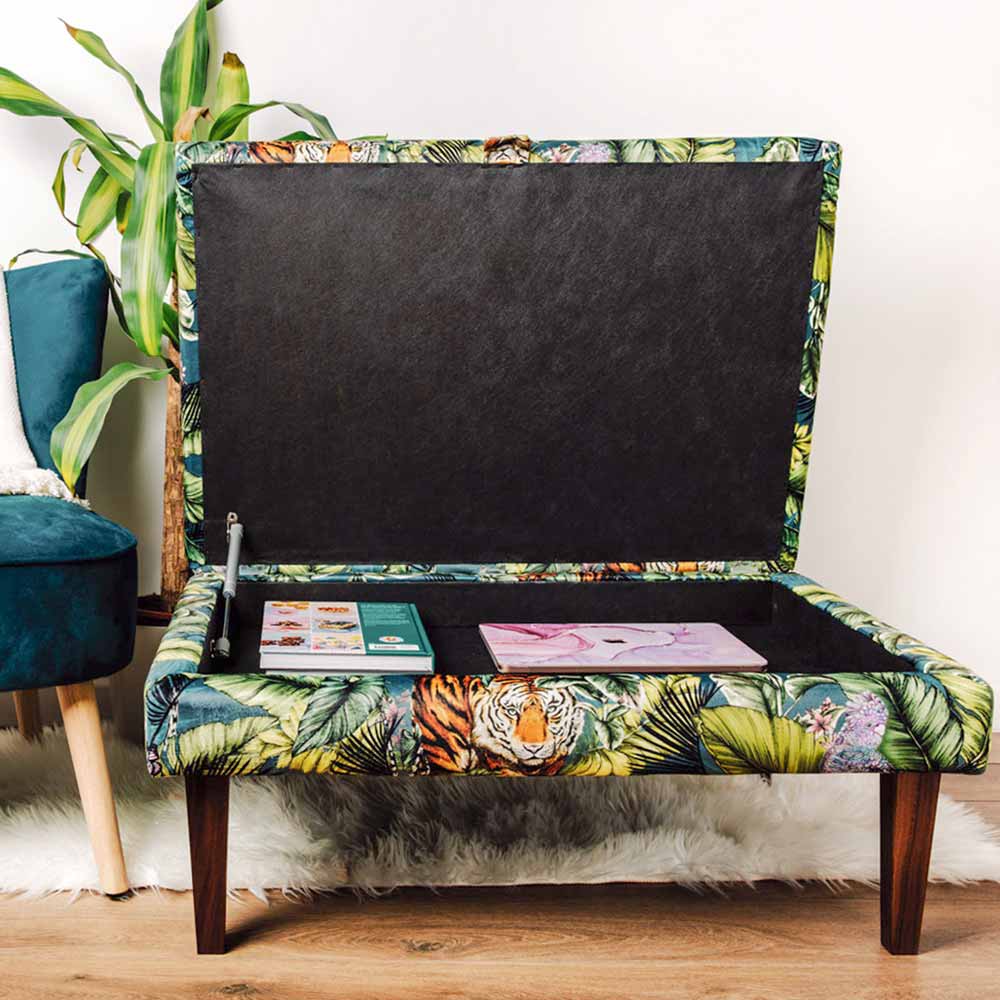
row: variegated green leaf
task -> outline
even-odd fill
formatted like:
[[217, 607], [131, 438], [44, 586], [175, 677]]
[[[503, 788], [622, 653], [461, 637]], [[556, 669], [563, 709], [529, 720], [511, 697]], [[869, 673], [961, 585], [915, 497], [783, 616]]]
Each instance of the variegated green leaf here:
[[111, 136], [104, 132], [94, 121], [77, 116], [69, 109], [55, 101], [26, 80], [4, 68], [0, 67], [0, 109], [22, 116], [60, 117], [84, 138], [99, 163], [127, 189], [131, 189], [134, 161]]
[[112, 368], [97, 380], [84, 384], [76, 393], [69, 411], [53, 430], [50, 442], [51, 455], [66, 484], [73, 489], [102, 429], [108, 410], [117, 393], [135, 379], [159, 380], [169, 375], [169, 370], [149, 368], [128, 362], [122, 362]]
[[141, 350], [152, 356], [160, 355], [164, 321], [164, 300], [172, 270], [176, 235], [174, 217], [174, 147], [172, 143], [155, 143], [145, 148], [138, 159], [134, 197], [122, 248], [124, 307], [129, 335]]
[[120, 191], [115, 210], [116, 226], [120, 234], [123, 235], [126, 229], [132, 201], [132, 195], [126, 191]]
[[98, 168], [86, 190], [81, 201], [77, 224], [77, 238], [83, 244], [87, 244], [101, 234], [115, 216], [118, 200], [123, 191], [117, 181], [102, 168]]
[[[51, 98], [29, 82], [6, 68], [0, 67], [0, 108], [22, 116], [75, 117], [71, 111]], [[93, 127], [80, 133], [85, 139], [110, 142], [109, 137], [94, 123], [88, 123]], [[80, 119], [86, 126], [88, 121]]]
[[138, 152], [142, 149], [141, 145], [127, 136], [117, 133], [109, 133], [108, 134], [122, 149], [126, 146], [131, 146]]
[[108, 270], [109, 278], [109, 292], [112, 306], [122, 331], [128, 335], [128, 324], [121, 295], [120, 284], [120, 280]]
[[178, 312], [169, 302], [165, 302], [163, 312], [163, 325], [162, 329], [163, 335], [167, 337], [175, 347], [179, 346], [179, 331]]
[[111, 149], [98, 146], [92, 143], [88, 143], [88, 148], [97, 161], [106, 172], [116, 179], [122, 188], [129, 191], [133, 190], [135, 179], [136, 160], [129, 154], [119, 149]]
[[79, 171], [79, 158], [87, 147], [83, 139], [78, 138], [73, 140], [60, 157], [52, 186], [53, 194], [60, 212], [67, 221], [72, 222], [65, 213], [66, 185], [65, 180], [65, 166], [68, 158], [72, 157], [74, 165]]
[[37, 254], [57, 256], [67, 256], [84, 259], [90, 259], [92, 255], [75, 249], [54, 249], [26, 248], [13, 256], [9, 261], [7, 265], [8, 269], [13, 268], [21, 257], [31, 254]]
[[175, 125], [188, 107], [202, 104], [205, 92], [209, 57], [209, 42], [207, 26], [207, 0], [197, 0], [187, 17], [178, 28], [164, 58], [160, 79], [160, 91], [164, 134], [172, 137]]
[[[245, 66], [235, 53], [226, 52], [223, 57], [222, 64], [217, 82], [215, 95], [211, 105], [211, 114], [216, 120], [228, 109], [234, 105], [249, 103], [249, 83]], [[249, 136], [249, 122], [245, 118], [231, 133], [230, 138], [244, 142]]]
[[162, 124], [149, 107], [142, 91], [132, 74], [113, 57], [104, 42], [98, 35], [83, 29], [77, 28], [63, 21], [68, 32], [85, 50], [124, 78], [129, 85], [154, 138], [163, 139], [167, 138]]
[[80, 164], [84, 153], [88, 147], [86, 142], [81, 139], [76, 139], [70, 145], [72, 152], [72, 162], [74, 167], [77, 171], [81, 170]]
[[277, 106], [281, 106], [307, 121], [320, 138], [334, 141], [337, 137], [328, 118], [297, 103], [273, 100], [256, 104], [242, 103], [233, 105], [217, 117], [210, 132], [210, 139], [216, 141], [231, 138], [238, 127], [251, 115], [260, 110]]

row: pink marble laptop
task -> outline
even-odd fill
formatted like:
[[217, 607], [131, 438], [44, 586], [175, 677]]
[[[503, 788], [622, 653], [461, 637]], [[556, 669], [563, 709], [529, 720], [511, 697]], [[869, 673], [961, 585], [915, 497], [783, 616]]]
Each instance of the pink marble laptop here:
[[555, 624], [485, 623], [478, 627], [499, 672], [517, 673], [630, 672], [634, 671], [667, 672], [755, 671], [766, 667], [767, 661], [721, 625], [714, 623], [595, 623]]

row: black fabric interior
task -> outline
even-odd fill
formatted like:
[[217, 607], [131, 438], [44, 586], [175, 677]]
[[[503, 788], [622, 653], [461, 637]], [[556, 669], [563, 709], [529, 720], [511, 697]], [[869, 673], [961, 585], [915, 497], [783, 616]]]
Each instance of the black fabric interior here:
[[[238, 586], [231, 622], [232, 654], [228, 663], [204, 659], [203, 670], [257, 671], [263, 603], [269, 600], [405, 601], [416, 604], [435, 652], [437, 673], [493, 673], [493, 664], [478, 634], [478, 624], [487, 621], [588, 621], [622, 622], [719, 621], [768, 660], [771, 672], [888, 671], [906, 669], [906, 664], [864, 636], [849, 629], [788, 590], [769, 581], [664, 581], [660, 582], [553, 584], [376, 583], [243, 583]], [[217, 634], [221, 618], [218, 607], [211, 634]]]
[[507, 169], [472, 166], [278, 165], [198, 165], [194, 182], [207, 557], [225, 562], [225, 513], [236, 510], [246, 526], [244, 562], [451, 562], [773, 558], [779, 550], [821, 183], [820, 163], [531, 166]]

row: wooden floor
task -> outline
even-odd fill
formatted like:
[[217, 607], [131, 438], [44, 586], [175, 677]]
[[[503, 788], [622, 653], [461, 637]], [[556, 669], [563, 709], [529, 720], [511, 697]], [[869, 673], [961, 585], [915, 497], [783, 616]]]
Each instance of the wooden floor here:
[[[302, 904], [276, 899], [269, 907], [249, 897], [230, 905], [229, 955], [196, 958], [188, 894], [143, 892], [128, 902], [58, 896], [35, 902], [0, 897], [0, 998], [191, 998], [441, 1000], [448, 998], [590, 1000], [674, 997], [704, 1000], [989, 1000], [1000, 997], [1000, 885], [931, 886], [924, 925], [924, 953], [918, 958], [890, 957], [879, 948], [877, 891], [858, 887], [835, 893], [814, 884], [798, 890], [777, 884], [700, 896], [668, 886], [611, 886], [402, 892], [377, 900], [359, 901], [346, 894]], [[981, 778], [944, 777], [943, 789], [1000, 825], [1000, 765]]]

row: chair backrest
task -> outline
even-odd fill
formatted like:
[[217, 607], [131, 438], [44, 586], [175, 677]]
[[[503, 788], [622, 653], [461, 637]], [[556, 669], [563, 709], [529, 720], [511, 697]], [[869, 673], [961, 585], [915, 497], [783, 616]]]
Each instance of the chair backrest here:
[[[5, 272], [18, 392], [25, 435], [40, 467], [56, 471], [50, 449], [50, 439], [53, 428], [66, 414], [79, 387], [100, 374], [108, 301], [108, 285], [105, 270], [99, 261], [76, 259], [58, 261]], [[84, 483], [82, 475], [77, 490], [82, 494]]]

